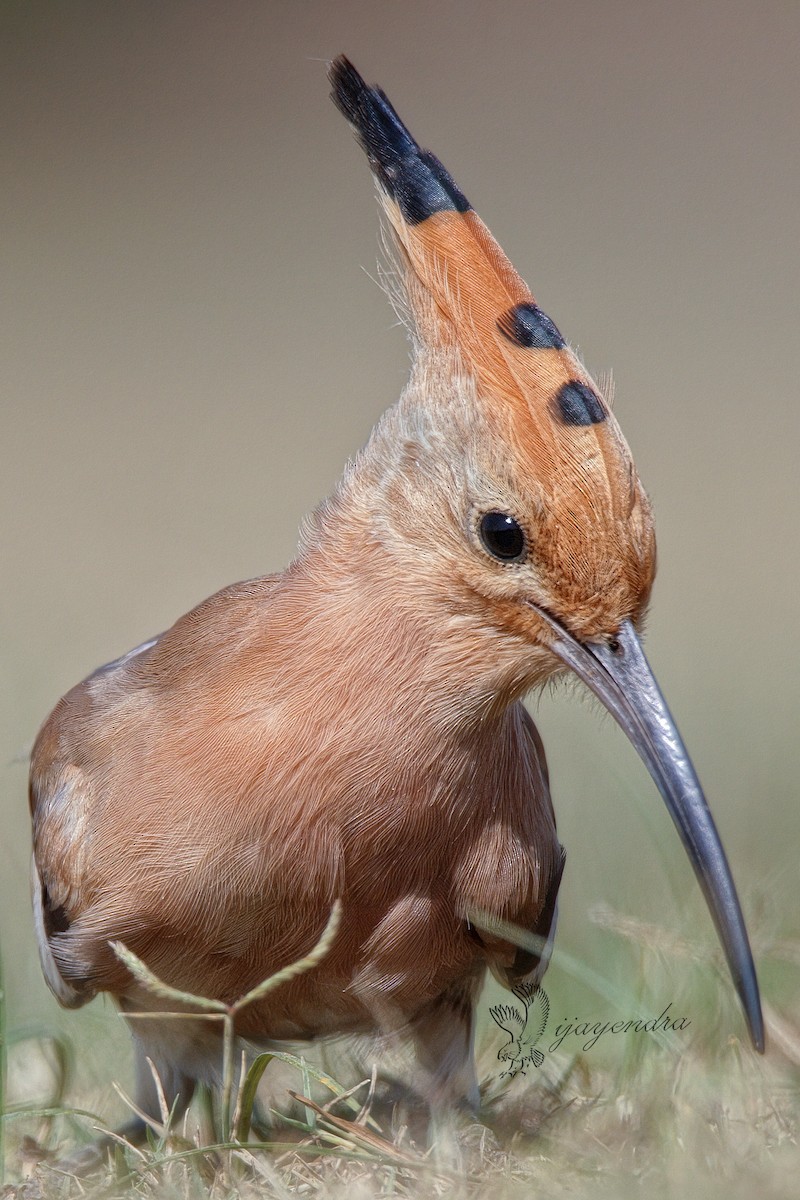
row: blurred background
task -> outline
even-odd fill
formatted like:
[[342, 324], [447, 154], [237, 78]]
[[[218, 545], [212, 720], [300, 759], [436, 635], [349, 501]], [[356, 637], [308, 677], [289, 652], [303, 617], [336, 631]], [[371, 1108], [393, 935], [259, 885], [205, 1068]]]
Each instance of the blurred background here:
[[[224, 583], [283, 568], [292, 556], [300, 520], [326, 493], [405, 381], [409, 352], [376, 283], [377, 213], [367, 163], [329, 99], [324, 62], [342, 50], [387, 91], [417, 137], [441, 157], [537, 295], [596, 375], [614, 369], [617, 412], [656, 510], [660, 568], [649, 620], [648, 653], [704, 782], [742, 894], [767, 996], [789, 1010], [799, 978], [770, 949], [798, 935], [800, 819], [797, 508], [800, 142], [800, 8], [794, 3], [674, 0], [667, 2], [346, 2], [3, 2], [0, 14], [2, 181], [2, 532], [0, 929], [12, 1027], [32, 1021], [100, 1035], [117, 1029], [110, 1005], [62, 1015], [41, 981], [29, 908], [25, 756], [41, 722], [64, 691], [95, 667], [144, 640]], [[714, 932], [671, 823], [641, 763], [608, 718], [563, 692], [531, 702], [544, 735], [567, 868], [562, 891], [560, 949], [607, 973], [610, 934], [589, 919], [597, 903], [652, 923], [716, 955]], [[548, 977], [556, 1018], [607, 1011], [556, 963]], [[682, 960], [666, 958], [661, 993], [665, 1004], [687, 972]], [[725, 1022], [742, 1033], [735, 1005]]]

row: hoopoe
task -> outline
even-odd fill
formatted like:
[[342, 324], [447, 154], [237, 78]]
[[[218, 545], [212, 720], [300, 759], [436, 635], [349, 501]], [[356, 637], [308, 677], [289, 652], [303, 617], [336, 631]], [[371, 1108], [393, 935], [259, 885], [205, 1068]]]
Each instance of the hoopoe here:
[[[540, 981], [551, 953], [564, 855], [556, 830], [543, 745], [522, 697], [560, 673], [572, 671], [601, 699], [641, 755], [671, 813], [708, 903], [757, 1049], [764, 1038], [756, 975], [735, 887], [701, 787], [641, 648], [637, 632], [654, 583], [655, 545], [651, 509], [622, 433], [603, 395], [437, 158], [420, 148], [387, 99], [341, 56], [329, 68], [334, 102], [350, 122], [372, 168], [394, 248], [393, 297], [409, 328], [414, 360], [407, 387], [305, 528], [297, 556], [284, 572], [227, 587], [179, 619], [169, 630], [97, 670], [62, 699], [37, 735], [31, 770], [35, 916], [44, 973], [60, 1003], [74, 1008], [107, 991], [127, 1014], [169, 1008], [133, 978], [109, 945], [120, 940], [168, 984], [227, 1002], [310, 950], [339, 899], [341, 926], [324, 960], [240, 1013], [241, 1037], [269, 1043], [370, 1031], [407, 1033], [415, 1045], [423, 1094], [432, 1105], [478, 1101], [472, 1050], [474, 1000], [488, 968], [507, 987]], [[188, 1018], [185, 1022], [133, 1021], [140, 1108], [158, 1114], [148, 1056], [154, 1061], [170, 1104], [185, 1107], [197, 1081], [213, 1078], [219, 1055], [217, 1026]], [[536, 950], [509, 937], [509, 923], [537, 935]]]

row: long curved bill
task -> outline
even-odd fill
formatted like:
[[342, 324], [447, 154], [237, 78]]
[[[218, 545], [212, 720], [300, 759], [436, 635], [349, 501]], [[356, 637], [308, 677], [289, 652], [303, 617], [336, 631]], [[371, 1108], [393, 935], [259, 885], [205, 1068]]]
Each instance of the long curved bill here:
[[764, 1032], [758, 984], [747, 933], [733, 879], [715, 824], [693, 767], [631, 622], [623, 622], [616, 637], [608, 643], [582, 643], [575, 639], [548, 612], [535, 606], [554, 634], [551, 650], [594, 692], [617, 721], [645, 763], [668, 808], [688, 854], [717, 929], [737, 991], [743, 1007], [753, 1045], [760, 1052], [764, 1052]]

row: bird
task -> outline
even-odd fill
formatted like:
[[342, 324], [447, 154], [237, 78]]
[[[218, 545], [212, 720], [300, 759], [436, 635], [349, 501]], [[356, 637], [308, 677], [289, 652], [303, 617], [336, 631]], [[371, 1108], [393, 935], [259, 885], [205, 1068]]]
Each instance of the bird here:
[[644, 761], [674, 821], [715, 922], [756, 1051], [765, 1044], [755, 965], [732, 875], [698, 779], [643, 651], [640, 633], [656, 570], [652, 508], [609, 402], [440, 161], [416, 141], [386, 96], [341, 55], [329, 65], [332, 100], [351, 126], [374, 176], [389, 245], [388, 292], [409, 333], [412, 361], [407, 386], [302, 530], [297, 554], [284, 571], [227, 586], [178, 619], [169, 629], [92, 673], [60, 700], [39, 731], [30, 757], [34, 916], [44, 977], [62, 1006], [77, 1008], [102, 992], [111, 996], [132, 1026], [140, 1112], [158, 1117], [160, 1110], [150, 1059], [174, 1113], [185, 1109], [197, 1084], [217, 1079], [221, 1033], [213, 1021], [157, 1019], [175, 1003], [156, 996], [113, 950], [120, 942], [168, 986], [227, 1003], [308, 953], [338, 905], [340, 924], [324, 958], [238, 1013], [235, 1033], [247, 1042], [270, 1045], [367, 1033], [407, 1038], [414, 1050], [419, 1095], [432, 1112], [480, 1104], [473, 1049], [476, 998], [488, 971], [506, 988], [539, 986], [551, 955], [565, 855], [558, 837], [543, 742], [523, 700], [557, 676], [576, 675], [612, 714]]
[[[510, 1064], [502, 1074], [514, 1078], [518, 1073], [526, 1074], [525, 1068], [529, 1063], [539, 1068], [544, 1060], [544, 1053], [535, 1047], [544, 1032], [549, 1014], [549, 1000], [542, 986], [534, 986], [529, 982], [523, 981], [512, 988], [514, 994], [524, 1005], [524, 1014], [513, 1004], [492, 1005], [488, 1011], [495, 1022], [508, 1036], [509, 1040], [500, 1047], [497, 1056], [499, 1061]], [[532, 1023], [528, 1029], [528, 1018], [532, 1016]]]

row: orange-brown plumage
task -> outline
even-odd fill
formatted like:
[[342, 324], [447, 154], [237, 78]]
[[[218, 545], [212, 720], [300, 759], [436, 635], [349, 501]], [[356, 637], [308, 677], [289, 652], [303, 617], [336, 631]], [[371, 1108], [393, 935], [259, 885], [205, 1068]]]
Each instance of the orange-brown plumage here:
[[[328, 957], [241, 1014], [239, 1032], [255, 1040], [282, 1040], [406, 1028], [417, 1044], [422, 1091], [432, 1103], [477, 1097], [470, 1053], [472, 1003], [487, 966], [505, 983], [539, 978], [547, 965], [562, 865], [541, 741], [519, 698], [568, 665], [597, 691], [643, 754], [675, 818], [707, 894], [758, 1041], [741, 924], [730, 926], [732, 884], [718, 863], [714, 830], [673, 740], [667, 752], [658, 740], [669, 723], [653, 696], [634, 631], [649, 597], [655, 562], [651, 513], [621, 432], [594, 384], [438, 161], [417, 146], [381, 92], [368, 88], [345, 59], [331, 69], [335, 101], [353, 123], [373, 165], [397, 250], [396, 292], [407, 314], [416, 354], [408, 387], [306, 528], [298, 556], [283, 574], [234, 585], [209, 598], [154, 641], [94, 673], [62, 699], [38, 735], [31, 766], [37, 925], [45, 974], [62, 1003], [75, 1005], [108, 990], [127, 1011], [164, 1007], [131, 978], [108, 944], [121, 940], [169, 984], [228, 1002], [311, 949], [338, 898], [343, 920]], [[188, 1100], [195, 1080], [215, 1074], [214, 1030], [191, 1021], [184, 1028], [136, 1025], [140, 1057], [153, 1056], [172, 1094]], [[542, 937], [540, 956], [472, 927], [476, 912], [513, 923]], [[140, 1071], [140, 1105], [154, 1111], [153, 1083]], [[675, 784], [663, 755], [676, 754], [682, 780]]]
[[[410, 223], [378, 173], [379, 194], [391, 233], [402, 283], [402, 299], [418, 354], [451, 355], [451, 373], [465, 372], [472, 380], [492, 439], [514, 457], [515, 476], [536, 486], [536, 509], [553, 513], [553, 522], [536, 543], [553, 551], [552, 576], [568, 586], [574, 582], [574, 563], [581, 563], [585, 577], [589, 568], [602, 568], [594, 580], [582, 578], [581, 590], [608, 597], [608, 611], [601, 616], [594, 605], [587, 611], [578, 588], [564, 596], [576, 632], [585, 638], [603, 630], [612, 614], [641, 618], [655, 571], [655, 548], [649, 503], [639, 483], [625, 439], [592, 379], [547, 317], [550, 346], [519, 346], [509, 334], [514, 308], [525, 305], [539, 311], [533, 295], [478, 215], [471, 208], [434, 211], [423, 220]], [[595, 397], [602, 419], [582, 426], [569, 425], [560, 420], [555, 398], [563, 387], [578, 382]], [[613, 542], [618, 554], [597, 556], [587, 544], [599, 539]]]

